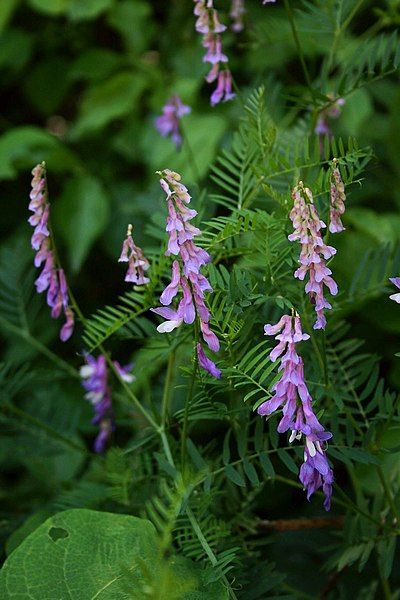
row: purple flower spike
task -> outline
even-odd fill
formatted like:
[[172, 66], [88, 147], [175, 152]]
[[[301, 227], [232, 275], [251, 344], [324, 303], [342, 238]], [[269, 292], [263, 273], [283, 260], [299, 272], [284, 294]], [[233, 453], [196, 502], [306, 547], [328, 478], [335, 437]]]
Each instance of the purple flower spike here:
[[300, 469], [299, 478], [305, 489], [307, 494], [308, 501], [312, 494], [322, 487], [325, 498], [323, 505], [326, 511], [330, 511], [330, 506], [332, 493], [333, 475], [333, 471], [329, 466], [327, 458], [321, 444], [325, 440], [316, 434], [306, 437], [306, 442], [304, 452], [304, 461]]
[[[108, 373], [105, 355], [100, 355], [97, 359], [89, 354], [85, 355], [86, 365], [82, 366], [80, 370], [81, 381], [82, 385], [86, 391], [85, 397], [93, 406], [95, 414], [92, 423], [99, 426], [99, 432], [95, 440], [93, 449], [97, 453], [103, 453], [110, 437], [115, 428], [112, 406], [112, 402], [111, 393], [108, 381]], [[120, 377], [129, 383], [134, 380], [134, 376], [129, 373], [133, 365], [127, 365], [123, 367], [115, 360], [114, 365]]]
[[214, 362], [207, 358], [202, 347], [199, 342], [196, 346], [199, 366], [203, 369], [207, 371], [214, 377], [218, 379], [221, 378], [221, 372], [216, 366]]
[[328, 288], [330, 293], [335, 296], [338, 292], [338, 286], [331, 276], [332, 272], [326, 265], [325, 261], [333, 256], [337, 252], [334, 247], [326, 245], [321, 236], [321, 229], [326, 227], [325, 223], [320, 219], [316, 208], [313, 202], [312, 192], [300, 182], [293, 190], [292, 195], [294, 204], [289, 216], [293, 224], [294, 232], [287, 237], [291, 241], [300, 241], [301, 249], [299, 260], [301, 266], [295, 271], [294, 276], [303, 281], [308, 274], [309, 280], [304, 288], [315, 308], [317, 319], [314, 325], [314, 329], [325, 329], [326, 321], [324, 314], [324, 309], [331, 309], [331, 304], [324, 298], [324, 285]]
[[47, 290], [47, 303], [51, 309], [51, 318], [57, 319], [63, 311], [66, 321], [60, 332], [60, 339], [65, 342], [71, 337], [74, 327], [74, 315], [68, 304], [68, 290], [64, 272], [61, 268], [57, 268], [49, 227], [50, 206], [48, 199], [46, 180], [45, 163], [40, 163], [32, 170], [33, 180], [32, 178], [29, 208], [33, 213], [27, 221], [35, 228], [31, 240], [31, 244], [36, 253], [33, 264], [38, 268], [44, 263], [44, 267], [35, 282], [37, 292], [41, 293]]
[[150, 281], [144, 274], [145, 271], [149, 269], [150, 266], [148, 261], [145, 257], [141, 248], [135, 245], [132, 238], [132, 234], [133, 226], [129, 223], [127, 231], [127, 236], [123, 243], [121, 254], [117, 262], [128, 262], [128, 270], [125, 277], [125, 281], [133, 283], [137, 285], [145, 285]]
[[345, 211], [345, 202], [346, 198], [345, 191], [345, 187], [339, 170], [337, 166], [337, 160], [333, 159], [333, 165], [330, 188], [330, 218], [329, 231], [332, 233], [337, 233], [345, 230], [345, 229], [341, 221], [341, 217]]
[[[198, 17], [196, 23], [196, 30], [203, 35], [203, 39], [202, 43], [206, 51], [203, 61], [209, 63], [213, 66], [205, 78], [208, 83], [211, 83], [218, 79], [217, 86], [210, 99], [211, 105], [214, 106], [222, 101], [224, 102], [234, 99], [235, 95], [232, 91], [232, 77], [229, 69], [220, 70], [221, 64], [228, 64], [228, 57], [222, 52], [222, 39], [220, 34], [227, 28], [220, 23], [218, 14], [213, 5], [213, 0], [195, 0], [194, 14]], [[243, 0], [233, 0], [230, 14], [234, 22], [232, 29], [239, 32], [243, 27], [242, 16], [244, 12]]]
[[[397, 278], [391, 278], [389, 279], [399, 290], [400, 288], [400, 277], [395, 277]], [[400, 304], [400, 293], [396, 293], [391, 295], [390, 294], [389, 298]]]
[[[192, 225], [189, 221], [197, 215], [196, 211], [189, 208], [185, 205], [190, 203], [191, 197], [186, 187], [182, 184], [180, 174], [166, 169], [159, 173], [161, 187], [166, 194], [168, 213], [166, 229], [169, 238], [166, 256], [173, 255], [177, 257], [172, 263], [172, 276], [171, 281], [161, 294], [160, 301], [164, 306], [150, 309], [155, 313], [167, 319], [156, 328], [159, 333], [168, 333], [179, 327], [184, 323], [189, 324], [193, 323], [197, 317], [202, 335], [210, 350], [217, 352], [220, 346], [218, 338], [209, 328], [210, 313], [205, 303], [204, 292], [212, 292], [212, 288], [206, 277], [200, 271], [202, 266], [210, 262], [211, 258], [207, 252], [195, 244], [194, 239], [201, 234], [200, 230]], [[198, 348], [199, 364], [217, 378], [221, 373], [210, 360]], [[177, 294], [181, 294], [177, 308], [168, 308]]]
[[186, 114], [191, 113], [191, 108], [183, 104], [179, 96], [174, 94], [168, 101], [163, 108], [163, 114], [155, 120], [155, 125], [160, 134], [164, 137], [170, 136], [177, 148], [180, 148], [182, 141], [182, 137], [180, 129], [180, 119]]
[[257, 410], [259, 415], [268, 416], [282, 408], [282, 416], [277, 429], [280, 434], [290, 430], [289, 443], [301, 439], [303, 435], [306, 437], [304, 463], [301, 468], [299, 477], [306, 490], [308, 499], [318, 489], [322, 486], [325, 494], [324, 508], [329, 511], [333, 476], [332, 471], [329, 467], [324, 448], [324, 443], [332, 437], [331, 432], [326, 432], [314, 413], [312, 406], [312, 399], [305, 382], [303, 360], [296, 352], [296, 343], [309, 339], [309, 335], [302, 332], [300, 317], [296, 312], [293, 316], [284, 315], [276, 325], [265, 325], [264, 331], [266, 335], [274, 335], [279, 344], [270, 352], [270, 360], [274, 361], [281, 357], [281, 363], [279, 367], [282, 377], [272, 388], [273, 394], [271, 398], [260, 405]]

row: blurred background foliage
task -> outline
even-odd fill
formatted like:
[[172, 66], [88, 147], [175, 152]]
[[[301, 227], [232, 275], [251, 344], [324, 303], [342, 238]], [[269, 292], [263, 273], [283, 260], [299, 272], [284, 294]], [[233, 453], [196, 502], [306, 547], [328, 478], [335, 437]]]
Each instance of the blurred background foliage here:
[[[27, 209], [31, 167], [44, 159], [47, 163], [52, 216], [60, 253], [71, 285], [87, 315], [127, 290], [117, 259], [128, 222], [134, 223], [136, 242], [150, 252], [159, 244], [151, 235], [151, 225], [163, 221], [163, 200], [154, 171], [168, 167], [182, 173], [184, 181], [195, 194], [200, 186], [213, 190], [210, 168], [223, 147], [228, 147], [243, 112], [243, 101], [255, 87], [263, 83], [270, 115], [279, 128], [290, 127], [310, 112], [306, 101], [298, 102], [304, 90], [304, 77], [282, 2], [263, 7], [260, 0], [248, 0], [244, 31], [238, 34], [228, 30], [223, 37], [238, 92], [236, 101], [211, 109], [199, 35], [194, 31], [193, 3], [189, 0], [3, 0], [0, 4], [0, 79], [2, 106], [0, 117], [0, 173], [2, 205], [0, 263], [2, 284], [6, 290], [22, 289], [21, 297], [15, 297], [15, 311], [29, 299], [29, 315], [25, 315], [39, 343], [57, 348], [63, 357], [68, 351], [57, 342], [57, 325], [52, 322], [42, 299], [32, 295], [33, 272]], [[33, 452], [31, 434], [5, 420], [5, 434], [0, 444], [0, 458], [4, 468], [2, 538], [7, 539], [12, 531], [47, 501], [48, 514], [72, 506], [97, 507], [109, 482], [103, 482], [92, 465], [93, 481], [74, 487], [68, 483], [85, 465], [85, 451], [76, 430], [90, 435], [91, 407], [83, 401], [79, 381], [65, 389], [57, 370], [29, 373], [29, 362], [35, 351], [6, 328], [5, 360], [13, 365], [14, 388], [6, 394], [18, 395], [18, 386], [31, 385], [32, 393], [26, 407], [32, 419], [41, 418], [64, 438], [65, 453], [58, 450], [49, 462], [50, 442], [45, 432], [35, 438]], [[371, 146], [374, 154], [360, 184], [349, 189], [346, 217], [346, 235], [340, 236], [334, 269], [340, 288], [347, 290], [361, 264], [366, 266], [373, 251], [393, 250], [400, 240], [400, 88], [395, 74], [361, 87], [346, 97], [340, 118], [330, 123], [336, 136], [356, 137], [360, 147]], [[392, 386], [400, 387], [400, 363], [395, 357], [400, 329], [398, 306], [378, 291], [373, 300], [352, 302], [345, 308], [352, 335], [366, 340], [366, 349], [383, 357], [383, 370]], [[358, 9], [338, 48], [339, 58], [346, 62], [364, 38], [380, 32], [391, 33], [400, 22], [399, 0], [367, 1], [344, 3], [348, 9]], [[294, 3], [302, 45], [313, 78], [318, 76], [322, 58], [329, 53], [334, 24], [324, 17], [323, 5], [330, 2]], [[300, 583], [305, 565], [322, 538], [286, 532], [272, 550], [278, 562], [294, 573], [293, 580]], [[177, 92], [193, 112], [182, 120], [184, 143], [180, 152], [154, 129], [154, 120], [171, 94]], [[272, 515], [283, 504], [288, 513], [293, 497], [277, 486], [275, 501], [266, 501]], [[127, 467], [117, 454], [109, 456], [122, 481]], [[229, 23], [229, 1], [218, 2], [225, 23]], [[285, 540], [289, 537], [293, 548], [300, 547], [291, 557], [285, 556]], [[36, 513], [38, 521], [25, 525], [33, 529], [47, 514]], [[201, 208], [207, 217], [216, 209], [207, 205]], [[132, 351], [134, 341], [124, 346], [127, 357]], [[1, 373], [5, 382], [10, 380], [9, 373]], [[330, 84], [335, 90], [335, 73]]]

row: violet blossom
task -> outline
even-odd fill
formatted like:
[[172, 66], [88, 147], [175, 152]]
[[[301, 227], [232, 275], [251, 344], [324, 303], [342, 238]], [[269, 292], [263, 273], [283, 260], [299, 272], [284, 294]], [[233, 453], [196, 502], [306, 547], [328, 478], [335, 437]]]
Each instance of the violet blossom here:
[[344, 184], [342, 180], [340, 172], [337, 165], [337, 159], [334, 159], [331, 177], [330, 190], [330, 218], [329, 231], [332, 233], [337, 233], [345, 230], [340, 217], [345, 213], [345, 203], [346, 197]]
[[[105, 449], [107, 443], [112, 433], [115, 429], [115, 423], [113, 415], [111, 392], [108, 380], [108, 371], [105, 355], [100, 355], [97, 359], [89, 354], [85, 354], [86, 365], [82, 366], [80, 370], [81, 381], [82, 385], [86, 391], [85, 397], [93, 406], [95, 414], [92, 423], [99, 426], [99, 432], [95, 440], [93, 448], [96, 453], [102, 453]], [[132, 365], [127, 365], [123, 367], [116, 361], [114, 361], [114, 367], [121, 378], [129, 383], [133, 381], [134, 377], [130, 372]]]
[[[388, 279], [399, 289], [400, 289], [400, 277], [397, 277], [393, 278]], [[399, 292], [389, 296], [390, 299], [400, 304], [400, 294]]]
[[262, 416], [269, 416], [277, 410], [282, 408], [282, 416], [277, 429], [280, 434], [290, 430], [289, 443], [300, 439], [305, 435], [304, 462], [300, 469], [299, 478], [307, 492], [307, 500], [321, 486], [325, 495], [324, 508], [329, 511], [332, 491], [333, 473], [329, 466], [325, 452], [325, 442], [333, 436], [330, 432], [326, 432], [314, 413], [312, 405], [313, 402], [304, 378], [304, 367], [302, 358], [297, 354], [296, 344], [309, 339], [309, 335], [302, 332], [300, 316], [296, 313], [291, 316], [285, 314], [276, 325], [267, 324], [264, 328], [265, 335], [274, 335], [279, 344], [270, 352], [270, 359], [273, 363], [282, 356], [279, 369], [283, 376], [272, 388], [273, 396], [258, 407], [257, 412]]
[[[213, 0], [194, 0], [195, 4], [194, 13], [197, 17], [195, 28], [197, 32], [203, 34], [203, 45], [206, 50], [206, 53], [203, 58], [203, 62], [208, 62], [213, 66], [205, 78], [209, 84], [217, 80], [217, 86], [210, 98], [211, 105], [214, 106], [222, 101], [225, 102], [232, 99], [236, 96], [232, 91], [232, 78], [229, 68], [221, 69], [222, 64], [227, 65], [228, 61], [228, 57], [222, 52], [222, 39], [220, 34], [226, 30], [226, 26], [220, 23], [218, 11], [213, 7]], [[241, 3], [236, 1], [234, 15], [238, 15], [237, 6]]]
[[[191, 198], [187, 189], [181, 182], [181, 176], [177, 173], [166, 169], [158, 173], [161, 177], [160, 184], [166, 194], [168, 213], [166, 229], [169, 237], [166, 256], [176, 256], [172, 264], [171, 280], [160, 296], [160, 302], [164, 306], [150, 310], [167, 319], [156, 328], [159, 333], [168, 333], [179, 327], [184, 323], [191, 324], [198, 318], [201, 335], [211, 351], [218, 352], [220, 346], [218, 338], [209, 328], [210, 313], [205, 303], [204, 291], [212, 292], [212, 288], [206, 277], [200, 272], [202, 267], [211, 261], [209, 254], [194, 243], [194, 238], [201, 234], [200, 230], [189, 222], [198, 214], [195, 210], [188, 208]], [[220, 377], [220, 372], [212, 361], [206, 357], [200, 343], [196, 347], [200, 367], [206, 370], [215, 377]], [[176, 308], [169, 308], [176, 296], [180, 296]]]
[[45, 162], [34, 167], [32, 171], [33, 178], [31, 183], [32, 187], [30, 198], [29, 208], [33, 213], [27, 221], [35, 228], [31, 240], [32, 247], [36, 252], [33, 264], [38, 268], [44, 264], [41, 272], [35, 283], [38, 294], [47, 291], [47, 303], [51, 309], [51, 318], [57, 319], [63, 311], [66, 320], [60, 331], [60, 339], [65, 342], [71, 337], [74, 327], [74, 314], [69, 306], [68, 297], [68, 288], [64, 272], [62, 268], [57, 267], [55, 252], [52, 242], [49, 226], [50, 205], [48, 201], [46, 179]]
[[331, 305], [324, 296], [324, 285], [328, 288], [332, 295], [336, 295], [338, 291], [337, 284], [331, 276], [333, 272], [326, 266], [326, 261], [336, 253], [336, 249], [325, 244], [321, 235], [321, 229], [326, 227], [325, 223], [321, 220], [315, 207], [310, 189], [304, 186], [301, 181], [293, 190], [292, 195], [294, 204], [289, 216], [293, 224], [294, 232], [287, 237], [291, 241], [300, 241], [301, 249], [299, 260], [300, 266], [293, 275], [302, 282], [308, 274], [308, 281], [305, 290], [315, 308], [317, 319], [314, 325], [314, 329], [324, 329], [326, 325], [326, 319], [324, 315], [324, 309], [332, 309]]
[[149, 262], [145, 257], [141, 248], [135, 245], [132, 236], [133, 227], [129, 223], [127, 231], [127, 236], [123, 243], [121, 254], [117, 262], [128, 262], [128, 269], [124, 281], [133, 283], [137, 285], [146, 285], [150, 280], [144, 274], [145, 271], [149, 269]]
[[180, 119], [186, 114], [191, 113], [191, 108], [183, 104], [179, 96], [174, 94], [167, 102], [163, 108], [163, 114], [155, 120], [155, 125], [160, 134], [164, 137], [171, 135], [171, 138], [177, 148], [180, 148], [182, 141], [182, 136], [180, 128]]

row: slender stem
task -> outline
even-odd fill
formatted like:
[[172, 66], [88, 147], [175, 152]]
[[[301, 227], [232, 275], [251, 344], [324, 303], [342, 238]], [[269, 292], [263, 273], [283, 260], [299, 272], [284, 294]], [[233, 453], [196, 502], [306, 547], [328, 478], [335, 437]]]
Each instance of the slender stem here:
[[164, 428], [166, 423], [167, 423], [170, 404], [172, 388], [172, 384], [174, 369], [175, 352], [176, 351], [172, 350], [169, 355], [168, 359], [168, 363], [166, 376], [164, 386], [162, 402], [162, 408], [161, 412], [162, 418], [162, 427]]
[[87, 455], [90, 454], [85, 448], [77, 444], [67, 437], [61, 434], [50, 426], [11, 403], [6, 403], [0, 409], [5, 413], [9, 412], [22, 419], [30, 423], [39, 429], [43, 430], [51, 437], [59, 441], [75, 450]]
[[185, 470], [186, 456], [186, 444], [188, 425], [189, 407], [193, 392], [196, 374], [197, 368], [197, 363], [195, 355], [192, 361], [194, 361], [192, 373], [185, 401], [184, 414], [183, 425], [181, 435], [181, 468], [183, 474]]
[[27, 331], [19, 328], [4, 318], [0, 316], [0, 324], [10, 332], [20, 337], [55, 364], [71, 376], [79, 379], [79, 373], [65, 361], [59, 357], [39, 341], [31, 336], [31, 334]]
[[181, 131], [182, 137], [184, 141], [184, 147], [186, 150], [187, 157], [194, 176], [196, 182], [198, 183], [201, 179], [200, 174], [195, 155], [185, 130], [181, 124]]
[[399, 516], [395, 502], [390, 489], [387, 482], [381, 466], [377, 464], [376, 470], [381, 483], [390, 508], [396, 525], [398, 524], [399, 520]]
[[381, 570], [379, 562], [379, 556], [376, 550], [375, 549], [375, 553], [377, 561], [377, 566], [383, 593], [383, 597], [387, 600], [391, 600], [393, 596], [392, 595], [390, 587], [388, 580], [384, 578], [382, 573]]
[[300, 42], [297, 29], [295, 23], [294, 16], [289, 0], [284, 0], [285, 9], [291, 26], [293, 37], [298, 53], [308, 88], [309, 88], [314, 104], [316, 104], [315, 92], [312, 86], [311, 80], [308, 69]]
[[[208, 543], [190, 507], [186, 507], [186, 512], [194, 531], [204, 551], [207, 555], [212, 565], [215, 566], [219, 563], [212, 549]], [[222, 579], [228, 589], [230, 596], [233, 600], [237, 600], [237, 596], [232, 589], [225, 575]]]

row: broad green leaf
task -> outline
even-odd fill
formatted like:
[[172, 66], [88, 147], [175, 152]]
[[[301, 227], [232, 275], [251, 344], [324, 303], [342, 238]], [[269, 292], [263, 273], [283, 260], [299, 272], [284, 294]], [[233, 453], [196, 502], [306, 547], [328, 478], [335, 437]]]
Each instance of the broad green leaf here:
[[70, 84], [69, 80], [67, 76], [69, 63], [67, 59], [57, 56], [42, 61], [32, 68], [24, 83], [24, 90], [27, 97], [32, 106], [40, 113], [46, 115], [50, 115], [58, 108], [66, 93]]
[[66, 10], [70, 1], [71, 0], [28, 0], [31, 7], [40, 12], [51, 15], [58, 15], [64, 13]]
[[70, 19], [76, 21], [93, 19], [97, 17], [102, 13], [113, 6], [115, 0], [69, 0], [69, 2], [67, 14]]
[[81, 54], [71, 68], [69, 74], [70, 78], [74, 80], [80, 79], [89, 80], [102, 79], [110, 75], [113, 70], [121, 63], [121, 56], [117, 53], [108, 49], [95, 47]]
[[128, 0], [121, 0], [111, 12], [108, 20], [111, 27], [118, 31], [123, 39], [126, 47], [136, 53], [143, 52], [146, 48], [155, 30], [154, 25], [150, 18], [152, 10], [151, 3], [141, 0], [135, 0], [135, 3]]
[[146, 80], [142, 75], [134, 74], [130, 72], [123, 72], [114, 76], [103, 83], [98, 84], [87, 92], [82, 102], [78, 119], [72, 134], [76, 138], [89, 133], [98, 132], [110, 122], [117, 118], [124, 116], [135, 110], [136, 103], [146, 84]]
[[55, 223], [67, 246], [72, 271], [78, 271], [86, 257], [94, 241], [104, 230], [108, 222], [109, 208], [108, 198], [99, 180], [89, 176], [75, 177], [67, 182], [59, 202], [55, 204], [53, 211]]
[[71, 171], [79, 169], [79, 162], [75, 155], [58, 141], [55, 137], [39, 128], [32, 126], [23, 126], [12, 129], [0, 137], [0, 179], [10, 179], [15, 178], [19, 170], [27, 170], [28, 172], [38, 163], [45, 160], [49, 171], [55, 170], [60, 171]]
[[21, 0], [3, 0], [3, 2], [0, 2], [0, 36], [7, 26], [8, 23], [12, 16], [12, 15], [20, 1]]
[[155, 528], [149, 521], [135, 517], [81, 509], [72, 509], [55, 515], [46, 521], [24, 540], [8, 558], [0, 574], [0, 597], [5, 600], [28, 598], [32, 600], [111, 600], [128, 597], [139, 600], [145, 597], [145, 591], [152, 590], [153, 597], [169, 600], [223, 600], [227, 598], [227, 592], [220, 583], [205, 585], [205, 571], [187, 559], [175, 556], [165, 559], [160, 558]]

